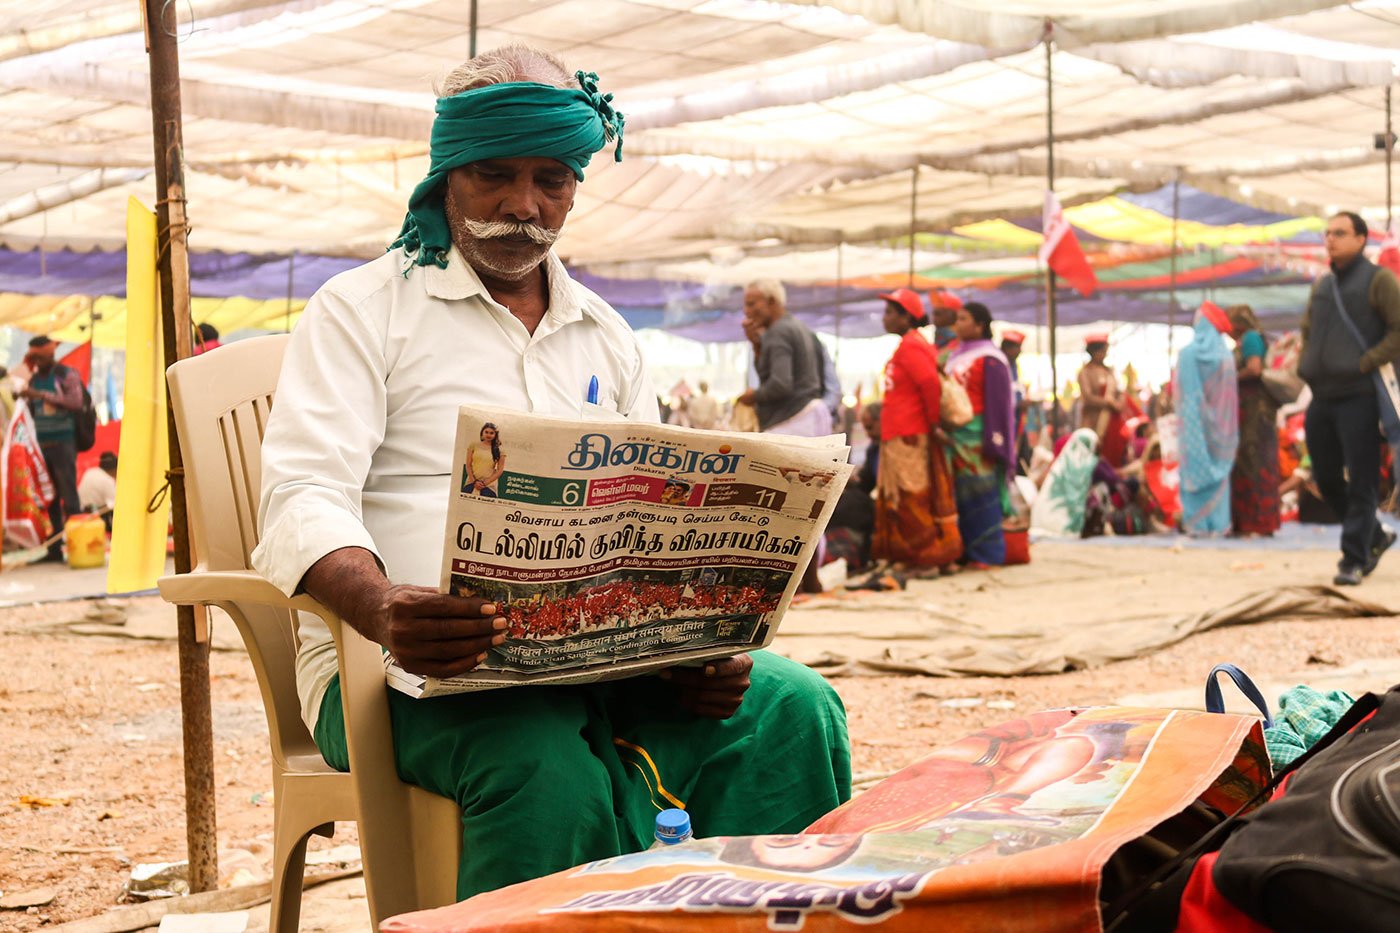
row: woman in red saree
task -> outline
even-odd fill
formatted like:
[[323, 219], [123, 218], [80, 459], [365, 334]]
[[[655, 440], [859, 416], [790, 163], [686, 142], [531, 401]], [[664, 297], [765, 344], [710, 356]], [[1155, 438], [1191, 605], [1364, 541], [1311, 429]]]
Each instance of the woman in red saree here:
[[936, 350], [918, 330], [929, 322], [921, 298], [910, 289], [900, 289], [880, 296], [887, 302], [883, 320], [886, 332], [900, 336], [900, 344], [886, 367], [874, 534], [872, 541], [872, 557], [923, 569], [949, 566], [962, 552], [952, 478], [946, 455], [939, 439], [941, 389]]

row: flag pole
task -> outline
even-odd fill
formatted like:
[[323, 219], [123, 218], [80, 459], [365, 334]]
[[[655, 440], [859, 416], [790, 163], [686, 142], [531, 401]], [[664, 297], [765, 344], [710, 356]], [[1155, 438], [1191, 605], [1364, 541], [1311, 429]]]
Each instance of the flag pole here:
[[[1046, 303], [1046, 317], [1048, 322], [1052, 405], [1051, 422], [1056, 438], [1060, 433], [1061, 411], [1057, 367], [1057, 312], [1055, 288], [1055, 274], [1047, 262], [1045, 281]], [[1046, 19], [1044, 41], [1046, 70], [1047, 188], [1053, 194], [1055, 177], [1054, 158], [1053, 81], [1052, 59], [1053, 53], [1053, 21]], [[1042, 218], [1042, 233], [1046, 232]]]
[[[165, 366], [191, 355], [190, 297], [178, 45], [178, 5], [164, 0], [144, 0], [143, 15], [149, 59], [155, 171], [157, 187], [157, 264]], [[184, 781], [190, 891], [196, 893], [215, 890], [218, 878], [208, 637], [200, 637], [193, 606], [177, 606], [177, 638], [183, 734]], [[189, 573], [192, 567], [182, 459], [167, 387], [167, 417], [169, 452], [169, 483], [176, 572]]]

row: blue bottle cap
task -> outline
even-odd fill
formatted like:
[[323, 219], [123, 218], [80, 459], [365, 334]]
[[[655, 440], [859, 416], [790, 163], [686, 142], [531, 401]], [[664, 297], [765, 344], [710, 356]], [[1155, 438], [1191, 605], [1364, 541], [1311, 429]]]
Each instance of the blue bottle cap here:
[[687, 811], [673, 808], [662, 811], [657, 815], [655, 825], [655, 838], [663, 843], [674, 844], [684, 841], [691, 836], [691, 823]]

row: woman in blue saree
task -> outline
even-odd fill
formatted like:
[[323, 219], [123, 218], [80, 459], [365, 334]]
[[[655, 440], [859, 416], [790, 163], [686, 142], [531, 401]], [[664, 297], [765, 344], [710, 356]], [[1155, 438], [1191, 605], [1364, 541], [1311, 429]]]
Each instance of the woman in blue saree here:
[[966, 389], [975, 417], [967, 424], [948, 431], [949, 435], [959, 527], [964, 547], [963, 562], [972, 567], [1005, 564], [1005, 543], [1001, 524], [1012, 511], [1008, 481], [1015, 471], [1015, 405], [1009, 362], [991, 340], [991, 313], [983, 304], [972, 302], [958, 310], [954, 326], [959, 343], [946, 362], [946, 373]]
[[1228, 315], [1214, 304], [1206, 301], [1197, 316], [1192, 342], [1180, 352], [1175, 373], [1175, 404], [1180, 423], [1180, 490], [1183, 512], [1183, 530], [1192, 535], [1219, 535], [1231, 531], [1230, 480], [1238, 444], [1238, 393], [1235, 360], [1222, 335], [1231, 331]]

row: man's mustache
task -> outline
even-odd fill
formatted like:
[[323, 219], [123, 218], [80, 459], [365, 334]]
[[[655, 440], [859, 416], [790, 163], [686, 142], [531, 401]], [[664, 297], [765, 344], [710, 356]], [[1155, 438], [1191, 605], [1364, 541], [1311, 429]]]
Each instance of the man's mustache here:
[[464, 231], [474, 239], [483, 240], [505, 239], [510, 240], [527, 239], [537, 245], [549, 247], [556, 242], [560, 234], [560, 230], [553, 230], [529, 223], [502, 221], [479, 221], [463, 217], [460, 221]]

